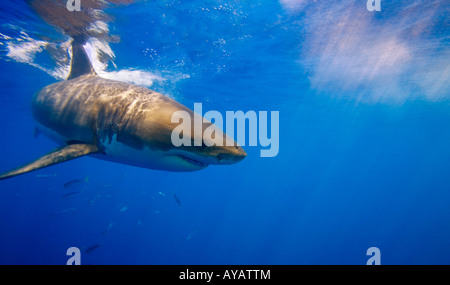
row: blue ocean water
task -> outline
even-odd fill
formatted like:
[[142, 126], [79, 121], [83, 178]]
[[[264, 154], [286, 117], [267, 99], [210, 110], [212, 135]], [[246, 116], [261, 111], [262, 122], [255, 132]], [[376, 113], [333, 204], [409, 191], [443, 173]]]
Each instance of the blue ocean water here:
[[[85, 157], [0, 182], [0, 264], [66, 264], [68, 247], [81, 248], [81, 264], [366, 264], [368, 247], [379, 247], [382, 264], [448, 264], [450, 260], [450, 129], [449, 70], [450, 62], [448, 12], [440, 1], [381, 1], [382, 11], [368, 12], [365, 1], [297, 1], [293, 0], [229, 1], [224, 0], [166, 1], [140, 1], [124, 6], [108, 8], [106, 12], [114, 18], [108, 23], [109, 32], [120, 37], [120, 41], [108, 43], [113, 55], [103, 71], [112, 76], [122, 69], [120, 80], [146, 79], [141, 84], [173, 98], [190, 108], [201, 101], [204, 110], [231, 111], [279, 111], [279, 154], [271, 158], [260, 157], [261, 146], [243, 146], [248, 155], [241, 163], [227, 166], [211, 166], [198, 172], [176, 173], [138, 168]], [[61, 47], [69, 38], [40, 18], [27, 2], [3, 1], [0, 5], [0, 93], [0, 172], [6, 171], [40, 157], [58, 145], [44, 136], [33, 137], [35, 124], [30, 111], [32, 95], [45, 86], [60, 80], [68, 62], [49, 54], [50, 47]], [[82, 180], [68, 186], [63, 186], [73, 180]]]

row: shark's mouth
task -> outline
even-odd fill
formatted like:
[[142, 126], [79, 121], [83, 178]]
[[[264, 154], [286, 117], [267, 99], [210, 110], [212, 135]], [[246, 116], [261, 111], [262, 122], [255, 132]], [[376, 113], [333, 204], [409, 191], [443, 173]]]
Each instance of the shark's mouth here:
[[208, 166], [208, 164], [206, 164], [200, 161], [187, 157], [183, 155], [177, 155], [181, 158], [189, 163], [199, 167], [203, 168]]

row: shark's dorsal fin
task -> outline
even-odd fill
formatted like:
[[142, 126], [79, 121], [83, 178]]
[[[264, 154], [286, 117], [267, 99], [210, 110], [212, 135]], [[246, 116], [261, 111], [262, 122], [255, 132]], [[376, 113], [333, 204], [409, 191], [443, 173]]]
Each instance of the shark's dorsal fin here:
[[86, 40], [77, 39], [79, 38], [74, 38], [72, 42], [72, 53], [71, 70], [69, 75], [68, 80], [73, 79], [80, 76], [90, 74], [96, 75], [96, 73], [83, 46]]
[[0, 175], [0, 180], [6, 179], [33, 171], [70, 160], [100, 151], [96, 145], [84, 144], [72, 144], [57, 148], [51, 152], [32, 162], [28, 164], [11, 171], [5, 173]]

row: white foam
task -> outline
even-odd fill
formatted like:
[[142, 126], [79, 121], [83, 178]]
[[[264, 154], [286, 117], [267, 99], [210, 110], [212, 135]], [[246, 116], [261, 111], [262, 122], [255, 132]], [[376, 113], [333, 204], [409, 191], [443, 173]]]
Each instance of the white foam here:
[[120, 81], [134, 84], [148, 87], [152, 86], [155, 80], [160, 81], [165, 80], [159, 76], [147, 71], [137, 70], [122, 70], [118, 71], [109, 72], [103, 71], [98, 72], [99, 75], [104, 78]]
[[315, 2], [317, 1], [299, 0], [280, 0], [281, 5], [286, 9], [293, 12], [297, 12], [303, 10], [308, 4], [308, 2]]
[[419, 97], [434, 101], [449, 98], [450, 80], [449, 74], [450, 58], [448, 49], [442, 51], [445, 40], [429, 36], [429, 32], [433, 25], [439, 22], [439, 1], [422, 1], [413, 5], [406, 5], [402, 7], [396, 7], [395, 16], [379, 18], [377, 12], [369, 12], [365, 7], [365, 1], [359, 2], [346, 0], [342, 1], [308, 3], [308, 8], [304, 9], [306, 2], [294, 0], [279, 0], [283, 7], [291, 14], [302, 13], [301, 26], [306, 35], [302, 40], [302, 48], [299, 52], [299, 62], [308, 72], [312, 88], [319, 91], [337, 96], [353, 96], [360, 100], [371, 102], [400, 103]]
[[163, 78], [149, 71], [130, 69], [121, 70], [117, 71], [107, 71], [107, 62], [102, 62], [100, 56], [101, 54], [105, 55], [109, 58], [114, 59], [115, 55], [114, 53], [108, 44], [104, 42], [94, 38], [89, 40], [84, 46], [87, 53], [89, 57], [94, 69], [98, 75], [104, 78], [125, 82], [139, 85], [149, 87], [153, 85], [155, 80], [162, 81]]
[[[1, 33], [0, 38], [6, 43], [7, 55], [10, 59], [36, 67], [53, 77], [59, 80], [63, 80], [67, 78], [70, 72], [71, 38], [62, 43], [56, 44], [34, 39], [24, 32], [22, 32], [19, 38], [15, 39]], [[164, 81], [165, 79], [153, 72], [144, 70], [132, 69], [127, 69], [115, 71], [108, 71], [108, 61], [115, 59], [115, 54], [107, 42], [92, 38], [84, 46], [93, 67], [99, 76], [110, 79], [135, 84], [147, 87], [152, 86], [155, 81]], [[36, 61], [35, 58], [37, 54], [44, 52], [46, 47], [51, 45], [60, 45], [68, 51], [61, 56], [57, 60], [55, 68], [48, 68]], [[96, 22], [92, 29], [107, 31], [107, 27], [100, 22]], [[190, 76], [184, 75], [182, 76], [173, 76], [169, 79], [176, 81]]]
[[33, 61], [36, 53], [43, 51], [43, 49], [48, 43], [44, 41], [35, 40], [28, 36], [25, 32], [21, 32], [20, 37], [15, 40], [13, 38], [3, 35], [1, 37], [8, 41], [7, 47], [8, 53], [7, 51], [7, 56], [16, 61], [26, 63]]

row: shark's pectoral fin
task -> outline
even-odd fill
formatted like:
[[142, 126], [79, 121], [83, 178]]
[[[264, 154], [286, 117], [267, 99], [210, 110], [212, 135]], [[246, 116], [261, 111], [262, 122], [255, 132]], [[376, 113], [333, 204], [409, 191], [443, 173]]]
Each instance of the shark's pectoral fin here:
[[0, 180], [9, 178], [26, 173], [60, 163], [80, 157], [93, 153], [100, 151], [96, 145], [84, 144], [71, 144], [66, 146], [60, 147], [47, 154], [36, 160], [28, 164], [11, 171], [5, 173], [0, 175]]
[[36, 127], [35, 126], [34, 133], [33, 137], [36, 138], [41, 134], [40, 130]]

